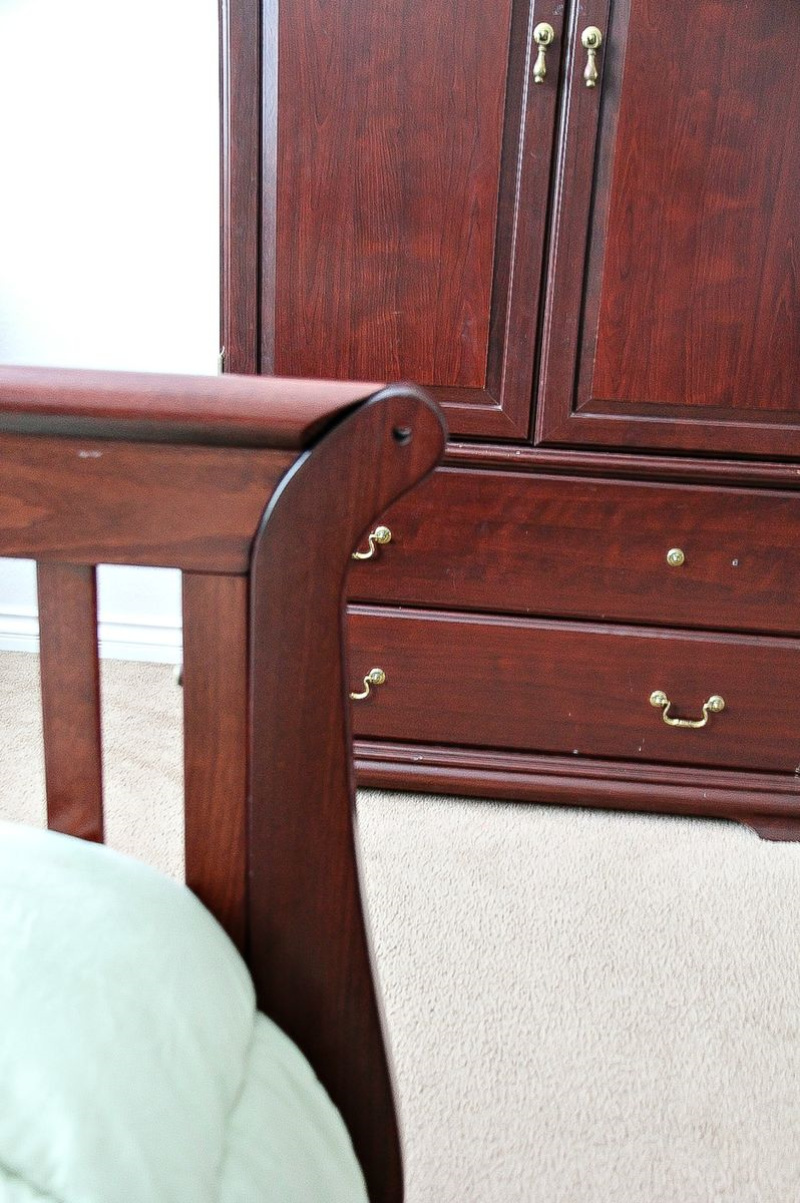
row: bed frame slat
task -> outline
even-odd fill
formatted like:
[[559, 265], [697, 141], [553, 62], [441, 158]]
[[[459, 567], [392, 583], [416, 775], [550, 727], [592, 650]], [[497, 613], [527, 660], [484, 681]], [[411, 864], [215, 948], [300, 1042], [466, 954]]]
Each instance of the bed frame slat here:
[[248, 577], [183, 573], [185, 880], [241, 949], [244, 945], [245, 915], [248, 707]]
[[104, 833], [99, 667], [98, 654], [96, 568], [55, 562], [37, 564], [40, 637], [41, 675], [48, 827], [87, 840], [102, 842]]

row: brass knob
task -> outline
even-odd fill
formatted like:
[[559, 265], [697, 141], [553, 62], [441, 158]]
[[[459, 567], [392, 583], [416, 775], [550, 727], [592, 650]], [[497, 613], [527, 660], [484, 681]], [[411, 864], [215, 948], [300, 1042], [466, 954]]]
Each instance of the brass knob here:
[[386, 526], [380, 524], [368, 537], [369, 550], [362, 552], [356, 551], [352, 553], [352, 558], [356, 560], [368, 560], [374, 557], [376, 553], [376, 547], [386, 545], [392, 541], [392, 531]]
[[371, 669], [367, 675], [363, 678], [364, 689], [359, 692], [350, 692], [349, 696], [351, 700], [361, 700], [365, 699], [370, 695], [372, 688], [384, 684], [386, 680], [386, 674], [381, 668], [377, 667]]
[[671, 548], [667, 553], [666, 559], [668, 564], [674, 567], [678, 567], [683, 565], [685, 561], [685, 554], [681, 548]]
[[721, 713], [725, 708], [725, 700], [719, 695], [712, 695], [702, 706], [703, 717], [697, 720], [683, 719], [671, 717], [668, 712], [672, 704], [665, 693], [659, 689], [650, 694], [650, 703], [653, 707], [662, 709], [662, 718], [666, 724], [673, 727], [697, 729], [704, 727], [708, 722], [710, 713]]
[[546, 55], [547, 49], [555, 39], [555, 32], [552, 26], [546, 22], [541, 22], [534, 28], [533, 37], [535, 44], [540, 48], [534, 65], [533, 76], [535, 84], [543, 84], [546, 76]]
[[583, 75], [586, 87], [591, 88], [597, 87], [598, 73], [596, 60], [597, 52], [603, 41], [602, 31], [598, 28], [590, 25], [583, 32], [581, 38], [582, 46], [587, 50], [587, 63]]

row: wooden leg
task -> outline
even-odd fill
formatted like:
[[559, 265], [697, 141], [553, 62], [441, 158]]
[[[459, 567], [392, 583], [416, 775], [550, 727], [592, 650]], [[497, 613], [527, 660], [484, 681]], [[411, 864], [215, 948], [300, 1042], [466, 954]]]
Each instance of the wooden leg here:
[[755, 830], [762, 839], [785, 842], [800, 842], [800, 816], [784, 816], [754, 815], [741, 817], [741, 821]]

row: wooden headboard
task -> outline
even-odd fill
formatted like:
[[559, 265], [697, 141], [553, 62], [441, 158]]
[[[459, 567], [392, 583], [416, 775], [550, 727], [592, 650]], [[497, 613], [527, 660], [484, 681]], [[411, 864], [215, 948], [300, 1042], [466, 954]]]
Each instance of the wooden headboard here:
[[373, 1199], [386, 1203], [402, 1198], [402, 1172], [391, 1079], [360, 896], [343, 627], [343, 586], [352, 550], [385, 508], [431, 470], [443, 452], [445, 434], [440, 412], [423, 391], [413, 387], [226, 376], [220, 379], [0, 367], [0, 554], [37, 560], [48, 824], [85, 839], [103, 840], [103, 808], [95, 566], [102, 562], [175, 567], [183, 573], [186, 881], [241, 946], [255, 980], [259, 1004], [303, 1050], [345, 1118]]

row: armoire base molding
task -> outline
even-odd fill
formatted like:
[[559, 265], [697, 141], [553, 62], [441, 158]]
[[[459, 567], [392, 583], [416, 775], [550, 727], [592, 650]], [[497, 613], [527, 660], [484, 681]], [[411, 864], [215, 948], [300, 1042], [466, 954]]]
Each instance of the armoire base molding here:
[[626, 810], [734, 820], [752, 827], [762, 838], [778, 841], [800, 841], [800, 776], [683, 768], [581, 759], [579, 765], [567, 758], [411, 744], [356, 740], [355, 746], [358, 787], [403, 790], [546, 804], [585, 805], [596, 808]]

